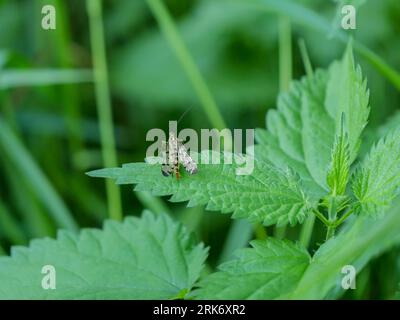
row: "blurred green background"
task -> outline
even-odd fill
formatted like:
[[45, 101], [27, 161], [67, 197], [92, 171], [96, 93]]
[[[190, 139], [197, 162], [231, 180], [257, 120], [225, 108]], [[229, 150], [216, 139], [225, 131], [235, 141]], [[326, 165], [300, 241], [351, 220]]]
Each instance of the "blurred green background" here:
[[[168, 129], [168, 120], [177, 120], [187, 108], [191, 108], [180, 124], [180, 128], [213, 128], [216, 121], [205, 112], [204, 105], [175, 52], [160, 29], [154, 14], [145, 0], [63, 0], [0, 0], [0, 254], [8, 254], [11, 245], [26, 244], [32, 238], [56, 235], [57, 228], [100, 227], [103, 220], [110, 216], [118, 217], [119, 190], [114, 186], [107, 194], [104, 180], [91, 179], [83, 173], [114, 162], [118, 164], [143, 161], [146, 149], [152, 142], [146, 142], [146, 132], [152, 128]], [[357, 29], [345, 32], [378, 55], [394, 70], [400, 70], [400, 0], [332, 1], [323, 0], [263, 1], [263, 5], [253, 5], [251, 0], [164, 0], [166, 7], [227, 126], [231, 128], [265, 127], [266, 110], [275, 107], [277, 96], [291, 78], [297, 79], [306, 73], [298, 40], [303, 39], [313, 68], [327, 67], [331, 61], [341, 56], [345, 43], [335, 36], [340, 26], [340, 5], [351, 3], [357, 7]], [[210, 267], [229, 257], [232, 248], [244, 246], [252, 235], [252, 228], [241, 222], [233, 226], [228, 216], [205, 212], [203, 208], [186, 209], [184, 204], [171, 204], [165, 199], [156, 199], [145, 193], [133, 193], [129, 186], [120, 189], [123, 215], [139, 215], [144, 208], [170, 212], [183, 222], [211, 247]], [[371, 132], [399, 109], [400, 87], [381, 74], [371, 61], [356, 52], [356, 58], [368, 80], [370, 91], [371, 116], [369, 128]], [[360, 276], [363, 289], [348, 295], [352, 298], [389, 298], [400, 278], [400, 256], [397, 248], [369, 264]], [[56, 30], [42, 30], [42, 7], [48, 3], [56, 7]], [[309, 19], [309, 13], [325, 22], [326, 30], [322, 30]], [[109, 80], [103, 78], [103, 53], [106, 55]], [[297, 239], [298, 229], [291, 227], [286, 235], [290, 238]], [[320, 241], [317, 224], [313, 242]], [[109, 136], [115, 136], [115, 149], [110, 145]], [[102, 14], [97, 11], [99, 2], [103, 8]], [[112, 108], [113, 120], [106, 114]], [[101, 52], [103, 39], [105, 43], [105, 52]], [[263, 232], [256, 233], [256, 237], [264, 237]], [[104, 164], [103, 156], [110, 158]]]

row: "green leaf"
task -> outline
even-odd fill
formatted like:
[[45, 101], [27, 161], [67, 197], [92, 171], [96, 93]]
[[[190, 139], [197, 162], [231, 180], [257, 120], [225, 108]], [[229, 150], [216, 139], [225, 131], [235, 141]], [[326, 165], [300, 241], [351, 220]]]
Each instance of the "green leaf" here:
[[388, 134], [385, 138], [380, 139], [360, 165], [355, 173], [353, 181], [353, 192], [360, 205], [361, 213], [366, 215], [377, 216], [390, 206], [394, 198], [400, 194], [400, 128]]
[[367, 127], [366, 133], [363, 139], [362, 150], [360, 150], [360, 155], [363, 159], [365, 155], [366, 156], [375, 143], [378, 143], [379, 139], [385, 136], [398, 127], [400, 122], [400, 111], [397, 111], [387, 119], [383, 124], [376, 128]]
[[125, 164], [120, 168], [110, 168], [93, 171], [87, 174], [93, 177], [114, 178], [117, 184], [136, 184], [135, 191], [150, 191], [153, 195], [160, 196], [172, 195], [169, 201], [176, 202], [189, 201], [188, 206], [206, 205], [206, 209], [213, 211], [220, 211], [224, 213], [233, 213], [233, 218], [246, 218], [253, 222], [261, 222], [267, 225], [277, 224], [282, 225], [289, 223], [303, 222], [312, 207], [316, 205], [316, 200], [303, 193], [301, 181], [291, 170], [281, 170], [264, 161], [254, 159], [254, 171], [249, 175], [236, 175], [237, 164], [212, 164], [198, 163], [198, 173], [194, 175], [182, 174], [182, 178], [178, 180], [173, 177], [164, 177], [161, 173], [161, 164], [135, 163]]
[[220, 271], [210, 275], [199, 283], [199, 288], [192, 293], [195, 298], [202, 299], [274, 299], [290, 291], [297, 283], [310, 262], [310, 257], [307, 250], [287, 240], [280, 240], [272, 238], [263, 241], [259, 240], [251, 242], [252, 248], [243, 249], [237, 252], [237, 259], [223, 264], [219, 267]]
[[267, 130], [257, 130], [256, 135], [259, 144], [255, 148], [255, 157], [266, 159], [278, 166], [288, 166], [298, 173], [308, 191], [317, 196], [321, 196], [329, 190], [327, 179], [328, 169], [332, 159], [332, 151], [335, 146], [335, 138], [340, 132], [342, 114], [345, 114], [345, 130], [348, 135], [350, 158], [350, 165], [357, 154], [360, 141], [360, 135], [366, 124], [369, 111], [368, 104], [368, 92], [366, 88], [366, 82], [362, 80], [360, 68], [355, 69], [352, 52], [350, 45], [341, 61], [333, 63], [328, 71], [318, 70], [312, 75], [304, 77], [299, 81], [293, 81], [288, 92], [279, 95], [277, 110], [270, 110], [267, 115]]
[[[303, 77], [301, 81], [293, 81], [288, 92], [279, 95], [276, 110], [270, 110], [267, 114], [266, 122], [268, 130], [256, 129], [256, 138], [258, 143], [255, 147], [255, 157], [269, 161], [282, 168], [288, 166], [298, 173], [307, 189], [318, 197], [322, 196], [326, 189], [316, 182], [311, 173], [307, 165], [306, 152], [310, 152], [310, 150], [306, 151], [304, 147], [306, 136], [313, 134], [312, 129], [308, 130], [303, 122], [302, 115], [305, 97], [307, 95], [310, 101], [312, 95], [317, 95], [312, 99], [317, 101], [314, 105], [319, 106], [323, 106], [323, 95], [326, 84], [327, 76], [326, 71], [318, 70], [311, 76]], [[319, 117], [318, 121], [322, 122], [323, 110], [317, 110], [316, 116]], [[330, 123], [329, 120], [324, 122], [326, 127]], [[326, 146], [325, 141], [321, 145]], [[312, 86], [315, 90], [310, 90]], [[328, 147], [325, 153], [328, 153]]]
[[[78, 235], [63, 231], [59, 231], [57, 240], [49, 239], [33, 240], [29, 248], [13, 247], [11, 257], [0, 257], [0, 299], [166, 299], [173, 298], [185, 290], [189, 290], [197, 279], [207, 255], [207, 251], [202, 244], [196, 245], [183, 227], [164, 214], [156, 216], [146, 211], [141, 218], [126, 218], [124, 222], [106, 221], [103, 230], [85, 229]], [[44, 290], [41, 284], [44, 276], [41, 272], [44, 265], [53, 265], [56, 272], [56, 290]]]
[[356, 157], [361, 143], [360, 136], [367, 123], [370, 109], [368, 105], [369, 97], [369, 92], [367, 88], [367, 82], [363, 79], [360, 66], [356, 66], [354, 61], [351, 42], [347, 48], [343, 58], [340, 62], [334, 62], [331, 66], [329, 71], [330, 77], [327, 87], [326, 98], [326, 106], [328, 111], [332, 118], [336, 119], [336, 128], [340, 128], [341, 116], [344, 112], [345, 116], [345, 130], [348, 135], [350, 155], [350, 163], [352, 163]]
[[349, 151], [348, 135], [344, 131], [344, 115], [342, 118], [341, 132], [336, 138], [332, 153], [332, 158], [329, 171], [327, 177], [327, 183], [330, 188], [332, 195], [344, 195], [345, 193], [349, 177], [350, 166]]

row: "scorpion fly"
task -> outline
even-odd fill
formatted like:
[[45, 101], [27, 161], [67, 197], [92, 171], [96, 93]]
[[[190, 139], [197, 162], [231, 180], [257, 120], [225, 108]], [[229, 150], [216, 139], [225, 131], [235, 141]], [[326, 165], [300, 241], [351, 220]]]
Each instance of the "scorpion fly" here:
[[165, 149], [164, 156], [164, 162], [161, 168], [161, 171], [164, 176], [170, 176], [173, 172], [176, 176], [176, 180], [180, 178], [180, 174], [179, 169], [181, 163], [189, 174], [193, 174], [197, 173], [197, 165], [188, 153], [185, 147], [172, 131], [169, 135], [169, 138], [167, 142], [163, 142], [163, 148]]

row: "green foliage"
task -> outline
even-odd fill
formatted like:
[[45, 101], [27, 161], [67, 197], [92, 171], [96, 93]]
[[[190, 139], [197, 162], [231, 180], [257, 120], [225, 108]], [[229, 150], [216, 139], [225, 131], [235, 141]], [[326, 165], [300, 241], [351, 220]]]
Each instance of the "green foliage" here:
[[[168, 299], [181, 298], [282, 299], [393, 298], [400, 278], [398, 254], [400, 235], [398, 154], [400, 89], [398, 27], [400, 4], [398, 0], [379, 1], [255, 0], [136, 1], [128, 0], [108, 1], [90, 0], [91, 7], [85, 7], [85, 1], [53, 1], [57, 11], [57, 30], [41, 32], [40, 10], [45, 0], [21, 1], [3, 0], [0, 6], [0, 28], [6, 31], [0, 40], [0, 186], [0, 255], [12, 255], [0, 259], [0, 298], [45, 298]], [[250, 176], [236, 176], [237, 164], [199, 165], [198, 175], [183, 174], [181, 179], [163, 178], [159, 166], [141, 162], [146, 144], [144, 137], [149, 128], [165, 128], [169, 120], [177, 119], [181, 114], [178, 108], [192, 110], [180, 125], [198, 130], [210, 122], [214, 127], [249, 128], [263, 125], [263, 115], [269, 110], [266, 129], [258, 129], [254, 156], [255, 168]], [[95, 171], [93, 175], [116, 179], [118, 184], [135, 184], [135, 195], [121, 187], [122, 204], [126, 214], [138, 216], [145, 207], [156, 214], [145, 213], [142, 218], [128, 218], [122, 223], [107, 221], [103, 230], [77, 230], [84, 226], [98, 226], [106, 215], [107, 204], [112, 217], [119, 219], [116, 193], [106, 200], [103, 181], [86, 177], [81, 172], [101, 167], [116, 167], [117, 161], [102, 163], [118, 154], [119, 163], [134, 162], [118, 168]], [[357, 9], [357, 30], [341, 30], [342, 4], [354, 4]], [[345, 291], [340, 287], [342, 266], [351, 264], [357, 269], [357, 290]], [[43, 290], [41, 267], [53, 264], [57, 272], [57, 290]], [[290, 46], [299, 37], [303, 39], [301, 51], [311, 54], [305, 77], [287, 86], [291, 74], [298, 79], [304, 70], [296, 45]], [[207, 267], [202, 269], [208, 251], [201, 245], [197, 245], [176, 218], [212, 248]], [[33, 240], [30, 248], [12, 247], [26, 244], [31, 237], [55, 236], [57, 226], [74, 231], [60, 231], [56, 240]], [[339, 55], [350, 36], [354, 38], [342, 58], [325, 69], [313, 71], [310, 66], [326, 66]], [[262, 226], [303, 223], [304, 225], [286, 229], [286, 236], [301, 243], [283, 240], [283, 229]], [[242, 219], [230, 222], [228, 216], [204, 214], [204, 207]], [[352, 48], [362, 57], [363, 74], [353, 59]], [[286, 91], [279, 95], [276, 110], [272, 110], [280, 82]], [[191, 208], [156, 197], [170, 195], [172, 202], [188, 201]], [[96, 113], [94, 89], [101, 105], [110, 105]], [[246, 247], [251, 239], [251, 248], [239, 250], [237, 258], [230, 261], [236, 249]], [[365, 75], [371, 88], [371, 111]], [[226, 261], [217, 272], [212, 267]], [[222, 117], [215, 121], [219, 105]], [[115, 148], [109, 143], [116, 136]], [[96, 76], [97, 89], [91, 85]]]
[[[65, 231], [59, 231], [57, 240], [45, 239], [32, 241], [29, 248], [21, 247], [14, 247], [10, 257], [0, 257], [0, 299], [171, 299], [188, 291], [198, 278], [208, 251], [202, 244], [196, 245], [191, 237], [183, 227], [165, 215], [154, 216], [151, 212], [145, 212], [141, 218], [126, 218], [123, 223], [107, 220], [102, 231], [85, 229], [78, 235]], [[44, 265], [53, 265], [56, 271], [56, 290], [44, 290], [41, 285], [44, 276], [41, 272]]]
[[332, 153], [332, 158], [329, 171], [327, 177], [327, 183], [333, 195], [343, 195], [346, 191], [346, 187], [349, 179], [350, 161], [348, 137], [347, 133], [344, 132], [344, 117], [342, 117], [342, 121], [341, 130], [340, 134], [336, 137], [335, 142]]
[[367, 217], [358, 217], [349, 222], [340, 233], [333, 238], [323, 244], [315, 253], [310, 264], [307, 268], [297, 286], [292, 292], [284, 297], [288, 299], [324, 299], [328, 297], [337, 298], [341, 296], [344, 292], [341, 286], [341, 281], [344, 277], [340, 270], [346, 265], [353, 265], [358, 272], [373, 258], [400, 243], [400, 234], [398, 231], [400, 227], [400, 216], [398, 210], [400, 201], [396, 200], [395, 204], [386, 214], [384, 219], [375, 220]]
[[399, 127], [400, 121], [400, 112], [396, 111], [393, 115], [388, 118], [384, 123], [376, 128], [371, 128], [366, 131], [365, 139], [364, 137], [363, 142], [362, 148], [359, 153], [364, 156], [368, 153], [373, 146], [375, 144], [382, 138], [394, 130]]
[[388, 208], [391, 204], [394, 198], [399, 195], [400, 187], [400, 129], [390, 132], [386, 137], [379, 140], [358, 168], [354, 176], [353, 189], [354, 194], [359, 202], [361, 213], [368, 215], [376, 216], [383, 213], [383, 209]]
[[300, 81], [292, 82], [290, 90], [279, 97], [277, 110], [270, 110], [267, 115], [267, 125], [268, 131], [258, 129], [257, 136], [259, 144], [256, 148], [256, 155], [267, 159], [278, 166], [289, 166], [299, 174], [310, 191], [320, 196], [329, 189], [327, 183], [327, 169], [331, 161], [333, 149], [338, 146], [335, 142], [335, 137], [340, 133], [342, 113], [345, 115], [344, 131], [348, 134], [348, 142], [353, 161], [358, 149], [360, 136], [368, 118], [368, 93], [366, 89], [366, 82], [362, 80], [360, 68], [355, 69], [351, 47], [349, 45], [341, 61], [333, 63], [329, 71], [317, 70], [314, 75], [305, 77]]
[[289, 241], [270, 238], [264, 241], [251, 241], [252, 249], [244, 249], [237, 252], [237, 259], [224, 263], [219, 267], [220, 271], [210, 275], [199, 283], [199, 288], [192, 293], [194, 297], [200, 299], [272, 299], [277, 298], [291, 290], [298, 282], [311, 259], [307, 251], [303, 248]]
[[[296, 81], [292, 82], [289, 91], [279, 96], [277, 110], [270, 110], [267, 115], [267, 125], [268, 131], [259, 129], [256, 133], [257, 140], [259, 144], [255, 146], [255, 154], [256, 156], [270, 161], [279, 167], [289, 166], [299, 174], [302, 180], [310, 191], [320, 196], [324, 193], [324, 184], [320, 185], [314, 180], [309, 167], [314, 168], [315, 164], [311, 162], [312, 156], [315, 152], [308, 157], [306, 153], [312, 150], [305, 150], [305, 144], [310, 142], [314, 134], [315, 128], [306, 129], [308, 124], [303, 123], [302, 114], [306, 104], [310, 107], [310, 101], [316, 101], [313, 105], [318, 108], [323, 105], [323, 88], [325, 87], [327, 78], [326, 72], [318, 70], [313, 76], [304, 77], [301, 81]], [[314, 114], [314, 118], [318, 117], [318, 121], [322, 122], [328, 126], [331, 124], [328, 118], [323, 119], [323, 114], [319, 115], [319, 110]], [[329, 147], [321, 137], [321, 143], [326, 150], [326, 153], [330, 152]], [[322, 159], [323, 153], [321, 149], [320, 159]]]
[[345, 55], [340, 63], [334, 62], [331, 66], [329, 71], [330, 75], [326, 91], [326, 108], [331, 116], [336, 122], [336, 128], [340, 129], [341, 115], [345, 114], [345, 130], [348, 134], [350, 157], [351, 164], [356, 157], [360, 144], [360, 136], [367, 123], [369, 112], [368, 102], [369, 98], [369, 92], [367, 88], [366, 80], [363, 80], [360, 66], [355, 66], [351, 45], [348, 45]]
[[[233, 218], [247, 218], [251, 221], [262, 222], [266, 225], [276, 224], [281, 225], [291, 223], [302, 222], [316, 202], [302, 191], [301, 183], [296, 175], [290, 170], [281, 170], [262, 160], [254, 160], [255, 166], [253, 172], [249, 175], [237, 175], [235, 170], [240, 167], [236, 164], [198, 164], [198, 174], [192, 176], [184, 174], [180, 180], [170, 177], [166, 178], [162, 176], [159, 164], [139, 163], [126, 164], [119, 168], [110, 168], [88, 172], [89, 176], [115, 179], [117, 184], [136, 184], [136, 191], [150, 191], [153, 195], [160, 196], [172, 195], [170, 201], [176, 202], [189, 201], [188, 206], [206, 205], [206, 209], [214, 211], [218, 210], [224, 213], [233, 213]], [[209, 152], [205, 152], [200, 156], [205, 157]], [[232, 155], [226, 154], [227, 158]]]
[[[252, 241], [252, 248], [239, 251], [237, 259], [222, 264], [219, 272], [210, 275], [200, 282], [192, 297], [204, 299], [223, 298], [236, 299], [309, 298], [323, 298], [329, 295], [338, 295], [342, 292], [335, 287], [342, 265], [353, 264], [361, 268], [374, 256], [400, 240], [397, 232], [400, 222], [395, 212], [390, 212], [386, 219], [377, 223], [364, 217], [352, 221], [334, 238], [335, 229], [358, 209], [365, 215], [383, 214], [400, 190], [399, 155], [400, 130], [393, 131], [376, 145], [358, 167], [354, 175], [350, 176], [351, 166], [357, 157], [361, 143], [361, 136], [368, 119], [369, 111], [369, 94], [359, 66], [355, 65], [350, 44], [342, 59], [334, 63], [326, 70], [318, 70], [299, 81], [293, 81], [288, 91], [279, 96], [277, 109], [267, 113], [267, 130], [257, 130], [257, 144], [253, 153], [255, 167], [250, 175], [236, 175], [237, 164], [205, 164], [200, 160], [197, 174], [193, 176], [184, 174], [181, 179], [162, 178], [159, 164], [141, 163], [124, 164], [121, 168], [109, 168], [89, 172], [89, 176], [111, 178], [118, 184], [135, 184], [136, 191], [149, 191], [158, 196], [172, 195], [172, 202], [189, 201], [189, 206], [206, 205], [206, 209], [230, 213], [236, 218], [245, 218], [268, 225], [275, 224], [279, 226], [301, 222], [312, 212], [328, 227], [327, 236], [328, 241], [319, 248], [311, 260], [305, 249], [292, 243], [270, 238], [264, 241]], [[352, 184], [353, 194], [347, 188], [348, 183]], [[229, 154], [221, 154], [220, 158], [226, 158]]]

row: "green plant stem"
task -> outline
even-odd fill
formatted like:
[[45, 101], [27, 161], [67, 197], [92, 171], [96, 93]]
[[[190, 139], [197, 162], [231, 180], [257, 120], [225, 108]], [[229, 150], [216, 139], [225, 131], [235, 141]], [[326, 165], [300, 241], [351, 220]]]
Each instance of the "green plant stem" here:
[[[90, 37], [94, 70], [94, 75], [96, 102], [98, 111], [101, 140], [103, 161], [105, 167], [117, 167], [117, 160], [113, 128], [113, 120], [111, 106], [111, 101], [108, 83], [108, 79], [105, 48], [103, 24], [102, 23], [102, 9], [100, 0], [87, 0], [87, 8], [89, 17], [90, 33]], [[111, 181], [107, 179], [106, 185], [109, 215], [111, 219], [122, 220], [122, 209], [120, 193], [118, 187]]]
[[329, 225], [331, 226], [328, 226], [326, 236], [326, 240], [328, 240], [334, 236], [335, 232], [335, 227], [333, 225]]
[[260, 240], [264, 240], [267, 239], [268, 235], [266, 230], [264, 226], [260, 223], [258, 223], [254, 225], [254, 231], [256, 239]]
[[174, 51], [177, 57], [188, 77], [194, 88], [196, 93], [202, 104], [203, 108], [211, 123], [214, 127], [220, 130], [227, 127], [222, 117], [215, 101], [207, 85], [181, 37], [173, 20], [163, 2], [159, 0], [147, 0], [148, 5], [171, 47]]
[[284, 297], [280, 297], [280, 299], [324, 299], [330, 291], [339, 284], [343, 276], [339, 271], [345, 265], [354, 265], [358, 272], [373, 258], [377, 256], [396, 245], [400, 244], [400, 234], [398, 231], [400, 227], [400, 217], [399, 212], [400, 202], [398, 197], [391, 209], [387, 211], [384, 218], [376, 220], [361, 216], [350, 222], [348, 228], [338, 233], [336, 237], [332, 239], [330, 244], [322, 245], [319, 250], [317, 255], [315, 255], [306, 270], [301, 279], [290, 293]]
[[314, 75], [313, 74], [313, 69], [309, 57], [304, 39], [303, 40], [302, 38], [298, 40], [298, 44], [304, 67], [307, 75], [310, 76]]
[[4, 249], [1, 245], [0, 243], [0, 256], [4, 256], [7, 255], [5, 250]]
[[336, 201], [334, 196], [333, 195], [330, 199], [329, 207], [328, 209], [329, 225], [327, 229], [326, 240], [328, 240], [332, 237], [334, 236], [336, 227], [335, 225], [337, 216], [337, 212]]
[[[309, 246], [315, 222], [315, 215], [310, 215], [302, 226], [301, 228], [299, 241], [304, 246], [302, 247], [308, 248]], [[311, 63], [308, 54], [304, 39], [299, 39], [298, 43], [303, 63], [306, 73], [309, 77], [313, 75], [313, 71]]]
[[38, 197], [47, 208], [49, 212], [58, 225], [60, 227], [75, 231], [79, 230], [71, 214], [51, 184], [35, 162], [29, 153], [0, 116], [0, 145], [9, 159], [14, 165], [24, 176], [27, 183], [31, 185], [32, 189], [36, 191]]
[[[279, 39], [279, 87], [281, 92], [288, 90], [292, 79], [292, 63], [291, 26], [290, 19], [284, 16], [280, 16], [278, 21]], [[276, 238], [280, 239], [284, 238], [286, 233], [286, 225], [279, 227], [275, 227], [274, 233]]]
[[279, 74], [280, 88], [280, 92], [288, 90], [290, 83], [292, 79], [292, 47], [291, 26], [290, 19], [284, 16], [280, 16], [279, 19]]
[[356, 208], [354, 207], [353, 207], [350, 209], [344, 214], [335, 222], [335, 227], [337, 227], [343, 223], [351, 214], [353, 214]]
[[[82, 137], [82, 132], [80, 124], [82, 120], [79, 102], [79, 96], [77, 90], [77, 86], [73, 85], [63, 85], [60, 89], [64, 106], [66, 123], [67, 129], [69, 133], [68, 137], [70, 150], [72, 155], [80, 151], [84, 148], [84, 143]], [[57, 24], [59, 25], [58, 34], [54, 38], [54, 40], [57, 50], [55, 50], [59, 63], [62, 68], [70, 68], [74, 67], [72, 63], [74, 55], [73, 51], [71, 49], [71, 37], [69, 21], [67, 18], [68, 14], [67, 9], [68, 6], [66, 2], [61, 0], [55, 0], [54, 4], [57, 9]], [[48, 0], [42, 0], [42, 6]]]
[[254, 226], [250, 223], [243, 219], [232, 221], [229, 231], [227, 236], [221, 253], [219, 259], [218, 264], [220, 264], [231, 259], [232, 259], [234, 252], [238, 249], [246, 247], [251, 238], [253, 234]]
[[140, 202], [147, 208], [151, 211], [156, 214], [161, 214], [166, 213], [171, 216], [173, 216], [172, 212], [170, 210], [166, 204], [159, 198], [153, 196], [148, 192], [140, 191], [136, 191], [135, 193]]
[[306, 220], [301, 229], [299, 241], [301, 245], [305, 248], [307, 248], [309, 247], [313, 229], [315, 221], [315, 215], [310, 215]]
[[316, 217], [318, 217], [321, 221], [322, 222], [327, 226], [330, 226], [330, 222], [323, 216], [323, 214], [318, 211], [319, 210], [313, 209], [313, 213], [314, 213]]
[[21, 245], [27, 243], [27, 239], [20, 225], [13, 215], [12, 215], [8, 209], [4, 204], [0, 202], [0, 225], [1, 235], [6, 237], [13, 245]]

